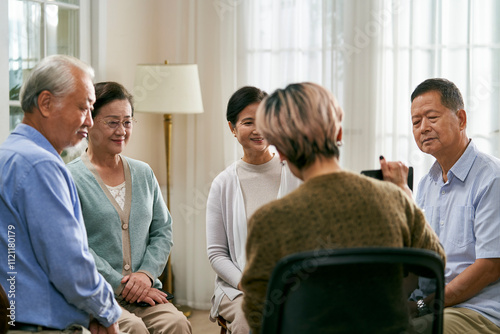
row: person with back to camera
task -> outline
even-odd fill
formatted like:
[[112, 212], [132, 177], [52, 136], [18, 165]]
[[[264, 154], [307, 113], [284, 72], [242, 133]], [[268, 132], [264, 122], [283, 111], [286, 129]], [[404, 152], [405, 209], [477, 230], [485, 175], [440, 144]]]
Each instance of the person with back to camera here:
[[[342, 122], [343, 112], [333, 95], [324, 88], [316, 84], [307, 82], [288, 85], [285, 89], [278, 89], [261, 103], [257, 112], [257, 128], [270, 144], [275, 146], [282, 160], [287, 162], [292, 173], [305, 182], [297, 190], [282, 198], [265, 205], [254, 213], [250, 220], [246, 250], [247, 262], [241, 282], [244, 293], [243, 310], [253, 333], [259, 333], [264, 310], [267, 285], [272, 271], [278, 261], [285, 256], [294, 253], [325, 248], [379, 247], [410, 247], [428, 249], [436, 252], [444, 259], [445, 255], [435, 234], [425, 220], [423, 213], [401, 188], [389, 182], [385, 182], [342, 170], [339, 164], [339, 146], [342, 139]], [[392, 298], [400, 303], [405, 303], [403, 296], [384, 295], [384, 300]], [[408, 328], [408, 320], [398, 317], [401, 323], [392, 325]], [[342, 302], [338, 301], [338, 307], [342, 307]]]
[[[500, 333], [500, 160], [481, 152], [466, 133], [467, 116], [460, 90], [450, 81], [439, 77], [426, 80], [417, 86], [411, 96], [411, 114], [414, 138], [418, 147], [422, 152], [432, 155], [436, 160], [427, 174], [420, 181], [416, 198], [418, 205], [423, 208], [428, 221], [441, 240], [448, 259], [445, 271], [444, 334], [481, 333]], [[384, 174], [399, 170], [398, 166], [393, 162], [381, 161]], [[429, 292], [424, 285], [421, 289], [425, 296]], [[428, 304], [433, 295], [422, 299]]]
[[240, 284], [241, 274], [245, 266], [245, 247], [247, 232], [247, 221], [256, 209], [266, 203], [283, 196], [298, 187], [300, 180], [293, 176], [285, 164], [281, 164], [278, 156], [270, 151], [269, 144], [255, 128], [255, 114], [259, 104], [267, 94], [256, 87], [245, 86], [239, 89], [231, 96], [227, 106], [227, 119], [229, 128], [243, 148], [244, 155], [242, 159], [233, 163], [217, 176], [212, 183], [208, 198], [206, 218], [207, 224], [207, 249], [210, 262], [217, 275], [210, 316], [212, 322], [220, 314], [228, 323], [228, 328], [232, 334], [248, 333], [249, 329], [241, 308], [242, 293]]
[[[75, 58], [62, 55], [53, 55], [42, 59], [33, 69], [21, 88], [20, 100], [24, 115], [23, 120], [0, 147], [0, 226], [2, 230], [0, 238], [0, 250], [2, 257], [0, 268], [1, 283], [8, 294], [14, 318], [9, 320], [12, 333], [46, 332], [55, 333], [88, 333], [87, 326], [91, 333], [118, 333], [117, 321], [122, 311], [113, 296], [113, 290], [97, 270], [89, 249], [77, 191], [73, 180], [60, 155], [64, 149], [75, 145], [85, 138], [93, 123], [90, 115], [95, 98], [93, 81], [94, 71], [90, 66]], [[8, 254], [13, 255], [13, 262], [8, 261]]]
[[[176, 333], [191, 333], [191, 325], [185, 316], [171, 303], [166, 299], [166, 294], [160, 290], [161, 284], [158, 278], [165, 266], [172, 244], [172, 220], [161, 194], [160, 188], [152, 170], [147, 164], [121, 155], [131, 136], [134, 122], [132, 97], [123, 86], [115, 82], [103, 82], [95, 84], [96, 100], [92, 114], [94, 125], [89, 131], [88, 148], [81, 156], [68, 164], [78, 189], [91, 252], [95, 259], [99, 271], [111, 285], [122, 308], [122, 315], [118, 322], [121, 331], [135, 334]], [[148, 306], [137, 305], [144, 301]]]

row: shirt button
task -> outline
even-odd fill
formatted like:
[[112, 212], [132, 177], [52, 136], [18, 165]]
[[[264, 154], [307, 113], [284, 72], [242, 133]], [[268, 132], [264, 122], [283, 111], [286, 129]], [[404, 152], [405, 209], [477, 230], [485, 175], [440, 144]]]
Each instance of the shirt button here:
[[440, 224], [442, 226], [444, 226], [444, 221], [441, 221]]
[[445, 193], [444, 189], [441, 193], [443, 196]]
[[130, 265], [128, 264], [127, 263], [124, 267], [124, 268], [126, 271], [130, 270]]
[[125, 231], [128, 227], [128, 223], [127, 225], [126, 223], [122, 225], [122, 227]]

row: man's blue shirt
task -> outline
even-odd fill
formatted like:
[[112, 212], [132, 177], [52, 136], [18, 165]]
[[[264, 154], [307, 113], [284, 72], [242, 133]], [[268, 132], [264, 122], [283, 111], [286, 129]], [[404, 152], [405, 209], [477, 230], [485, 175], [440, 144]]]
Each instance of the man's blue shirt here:
[[8, 294], [11, 307], [10, 314], [14, 312], [15, 322], [31, 323], [59, 329], [63, 329], [72, 324], [88, 326], [90, 313], [103, 325], [107, 327], [118, 320], [121, 310], [115, 300], [112, 289], [97, 271], [93, 258], [89, 252], [86, 234], [76, 187], [70, 174], [60, 156], [49, 142], [40, 132], [25, 124], [20, 124], [0, 147], [0, 282]]
[[[445, 283], [448, 283], [479, 258], [500, 258], [500, 160], [479, 151], [471, 140], [463, 154], [447, 174], [448, 181], [444, 184], [442, 176], [442, 169], [436, 161], [427, 175], [423, 177], [419, 185], [417, 197], [417, 203], [425, 212], [426, 217], [442, 243], [447, 256], [447, 261], [445, 271]], [[500, 279], [486, 287], [472, 298], [454, 306], [468, 308], [479, 312], [500, 327]]]

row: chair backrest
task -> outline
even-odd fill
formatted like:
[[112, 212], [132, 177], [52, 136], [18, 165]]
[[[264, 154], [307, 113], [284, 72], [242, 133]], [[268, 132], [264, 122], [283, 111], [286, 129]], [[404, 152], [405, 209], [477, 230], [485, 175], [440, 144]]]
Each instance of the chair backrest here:
[[431, 306], [432, 312], [432, 323], [425, 326], [432, 326], [432, 333], [442, 333], [442, 315], [444, 296], [444, 266], [440, 257], [432, 251], [412, 248], [352, 248], [350, 249], [327, 249], [311, 251], [289, 255], [279, 261], [273, 271], [268, 285], [261, 330], [263, 334], [292, 333], [415, 333], [408, 310], [408, 299], [415, 286], [409, 285], [409, 278], [423, 277], [434, 285], [435, 299]]

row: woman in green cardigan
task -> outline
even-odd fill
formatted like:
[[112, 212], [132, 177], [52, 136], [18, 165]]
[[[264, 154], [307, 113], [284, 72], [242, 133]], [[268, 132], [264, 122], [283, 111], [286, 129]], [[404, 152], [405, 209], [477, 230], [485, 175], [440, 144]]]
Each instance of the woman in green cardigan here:
[[191, 327], [186, 317], [167, 300], [158, 278], [166, 263], [172, 244], [172, 224], [171, 217], [162, 197], [160, 188], [152, 170], [147, 164], [121, 155], [131, 136], [134, 124], [132, 96], [119, 84], [112, 81], [95, 84], [96, 100], [92, 114], [94, 125], [89, 131], [88, 148], [80, 157], [68, 164], [70, 170], [77, 186], [88, 236], [89, 246], [99, 271], [113, 288], [123, 311], [119, 321], [120, 331], [130, 333], [191, 333]]

